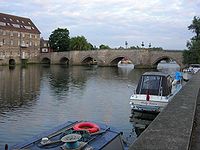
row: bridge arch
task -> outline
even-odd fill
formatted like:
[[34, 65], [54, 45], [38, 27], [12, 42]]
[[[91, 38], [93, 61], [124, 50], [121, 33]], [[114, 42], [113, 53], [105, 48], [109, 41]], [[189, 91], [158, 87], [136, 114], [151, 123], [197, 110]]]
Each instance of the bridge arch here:
[[16, 63], [14, 59], [10, 59], [9, 61], [9, 65], [14, 66]]
[[164, 60], [167, 62], [171, 61], [175, 61], [180, 67], [181, 65], [181, 63], [176, 60], [176, 59], [169, 56], [163, 56], [156, 58], [156, 60], [154, 60], [152, 64], [153, 66], [157, 66], [159, 62], [160, 63], [163, 59]]
[[85, 57], [81, 60], [81, 64], [85, 65], [89, 65], [98, 64], [98, 63], [97, 59], [91, 56], [87, 56]]
[[69, 65], [69, 59], [66, 57], [62, 57], [60, 60], [60, 64], [63, 65]]
[[42, 58], [41, 63], [44, 64], [51, 64], [51, 60], [47, 57], [43, 57], [45, 58]]
[[123, 58], [127, 58], [129, 60], [133, 63], [133, 62], [129, 57], [125, 56], [117, 56], [113, 58], [109, 61], [110, 66], [117, 66], [118, 62], [122, 60]]

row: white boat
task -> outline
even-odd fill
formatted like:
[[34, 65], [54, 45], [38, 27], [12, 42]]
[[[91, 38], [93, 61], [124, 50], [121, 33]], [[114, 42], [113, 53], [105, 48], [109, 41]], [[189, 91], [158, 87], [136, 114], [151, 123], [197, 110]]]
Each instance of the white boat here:
[[133, 63], [129, 60], [125, 58], [122, 59], [122, 60], [118, 62], [117, 66], [120, 68], [125, 68], [134, 69], [134, 64], [131, 64]]
[[183, 70], [183, 77], [184, 81], [188, 81], [192, 76], [193, 74], [197, 73], [200, 69], [200, 64], [190, 64], [190, 66], [188, 68], [184, 69]]
[[187, 69], [190, 71], [194, 73], [197, 73], [200, 69], [200, 64], [190, 64], [189, 68]]
[[172, 78], [170, 75], [162, 73], [163, 72], [147, 72], [143, 74], [140, 79], [136, 89], [130, 98], [130, 104], [133, 110], [133, 111], [146, 112], [158, 113], [162, 111], [167, 105], [178, 91], [182, 88], [182, 86], [181, 82], [176, 82], [176, 84], [172, 84]]

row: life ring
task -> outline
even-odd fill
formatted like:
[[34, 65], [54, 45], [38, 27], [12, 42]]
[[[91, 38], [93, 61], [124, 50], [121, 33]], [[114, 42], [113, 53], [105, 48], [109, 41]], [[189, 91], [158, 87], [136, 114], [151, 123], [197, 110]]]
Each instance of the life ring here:
[[84, 130], [88, 131], [90, 133], [94, 133], [99, 131], [100, 129], [101, 128], [97, 125], [91, 122], [82, 122], [75, 124], [73, 127], [73, 128], [75, 131]]

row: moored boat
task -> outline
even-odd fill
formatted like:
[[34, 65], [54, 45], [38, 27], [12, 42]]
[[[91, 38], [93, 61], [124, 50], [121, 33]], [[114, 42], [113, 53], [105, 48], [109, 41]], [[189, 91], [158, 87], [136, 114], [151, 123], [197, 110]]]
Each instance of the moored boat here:
[[122, 59], [122, 60], [118, 62], [117, 66], [120, 68], [125, 68], [134, 69], [134, 64], [132, 64], [132, 63], [129, 59], [125, 58]]
[[197, 73], [200, 69], [200, 64], [190, 64], [189, 69], [190, 70], [192, 70], [192, 72]]
[[130, 104], [133, 110], [134, 111], [145, 112], [158, 113], [162, 111], [166, 106], [169, 102], [174, 96], [182, 87], [182, 85], [180, 81], [176, 81], [176, 83], [174, 84], [172, 84], [172, 78], [170, 75], [162, 73], [163, 72], [147, 72], [143, 74], [140, 79], [136, 89], [130, 98]]
[[122, 138], [122, 134], [114, 128], [104, 124], [96, 123], [81, 121], [75, 121], [73, 122], [69, 121], [55, 128], [48, 131], [35, 136], [32, 138], [21, 143], [15, 145], [10, 148], [11, 150], [22, 149], [41, 150], [39, 149], [60, 150], [78, 150], [95, 149], [108, 150], [113, 149], [120, 150], [124, 150], [125, 148]]

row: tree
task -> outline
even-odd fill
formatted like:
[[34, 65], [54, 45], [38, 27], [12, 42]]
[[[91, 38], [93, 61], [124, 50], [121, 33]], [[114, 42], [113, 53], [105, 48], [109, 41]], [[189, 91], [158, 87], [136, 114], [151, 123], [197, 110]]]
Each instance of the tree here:
[[50, 36], [49, 39], [50, 48], [54, 50], [52, 51], [58, 51], [56, 52], [64, 51], [68, 51], [69, 49], [70, 40], [69, 35], [69, 31], [65, 28], [66, 29], [59, 28], [55, 30], [54, 30]]
[[92, 44], [88, 43], [85, 37], [83, 36], [78, 36], [76, 37], [72, 37], [70, 40], [70, 49], [73, 50], [91, 50], [93, 48]]
[[107, 45], [105, 45], [101, 44], [99, 47], [99, 49], [109, 49], [111, 48]]
[[192, 37], [190, 41], [188, 41], [186, 46], [188, 47], [188, 50], [185, 50], [183, 53], [183, 59], [184, 57], [183, 63], [186, 64], [196, 63], [200, 63], [200, 18], [195, 16], [193, 19], [192, 24], [188, 26], [188, 30], [192, 30], [196, 35], [193, 37]]
[[196, 35], [195, 38], [198, 39], [199, 39], [200, 33], [200, 18], [195, 16], [193, 19], [192, 24], [189, 26], [188, 27], [189, 30], [193, 30], [191, 31], [197, 34]]

